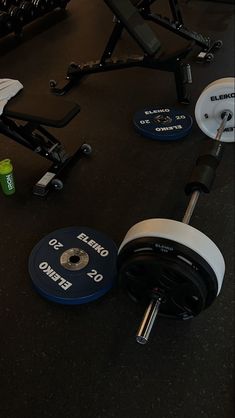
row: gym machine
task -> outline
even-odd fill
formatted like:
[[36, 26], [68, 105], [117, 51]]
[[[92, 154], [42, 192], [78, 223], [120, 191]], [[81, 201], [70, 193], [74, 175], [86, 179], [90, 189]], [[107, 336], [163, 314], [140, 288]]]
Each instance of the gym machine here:
[[[189, 96], [186, 85], [192, 83], [192, 77], [190, 65], [184, 61], [193, 48], [197, 45], [202, 49], [201, 53], [207, 61], [211, 61], [213, 57], [211, 52], [223, 46], [221, 41], [212, 41], [208, 38], [194, 32], [190, 31], [184, 27], [179, 5], [177, 1], [169, 0], [170, 8], [173, 16], [173, 20], [151, 13], [151, 6], [156, 0], [129, 1], [131, 0], [105, 0], [105, 2], [112, 11], [115, 16], [115, 25], [100, 60], [81, 64], [77, 64], [73, 62], [69, 65], [67, 72], [67, 82], [63, 87], [59, 87], [54, 79], [50, 81], [50, 88], [53, 93], [61, 95], [65, 94], [85, 76], [96, 73], [117, 70], [134, 67], [139, 67], [156, 69], [173, 73], [175, 78], [177, 94], [179, 102], [184, 103], [189, 103]], [[161, 44], [155, 34], [146, 22], [148, 20], [158, 24], [180, 36], [190, 41], [183, 49], [168, 54], [163, 51]], [[137, 56], [131, 56], [120, 58], [112, 58], [114, 50], [125, 28], [143, 50], [143, 55]]]
[[214, 180], [217, 168], [221, 160], [223, 152], [223, 142], [235, 142], [235, 136], [234, 99], [235, 95], [234, 86], [234, 78], [225, 78], [211, 83], [202, 93], [197, 102], [195, 109], [195, 114], [198, 125], [205, 134], [216, 141], [206, 142], [204, 150], [197, 160], [192, 176], [185, 189], [186, 195], [191, 195], [189, 204], [181, 222], [169, 219], [153, 219], [145, 220], [134, 225], [127, 233], [119, 249], [118, 256], [118, 269], [121, 282], [132, 299], [147, 306], [142, 322], [137, 332], [136, 339], [138, 343], [143, 344], [147, 343], [158, 312], [168, 318], [181, 319], [191, 319], [210, 306], [219, 294], [222, 286], [225, 270], [225, 264], [223, 256], [214, 242], [203, 233], [189, 225], [193, 213], [199, 197], [202, 192], [209, 193]]
[[89, 144], [82, 144], [76, 152], [71, 156], [67, 154], [64, 146], [44, 127], [64, 128], [80, 111], [80, 106], [70, 101], [61, 100], [50, 95], [40, 95], [31, 97], [23, 91], [8, 102], [4, 109], [3, 113], [0, 117], [0, 133], [12, 139], [22, 145], [52, 162], [51, 166], [48, 170], [36, 184], [33, 189], [33, 193], [38, 196], [46, 196], [51, 189], [59, 190], [63, 188], [63, 184], [61, 177], [65, 170], [69, 168], [74, 163], [78, 161], [82, 156], [89, 155], [92, 151]]

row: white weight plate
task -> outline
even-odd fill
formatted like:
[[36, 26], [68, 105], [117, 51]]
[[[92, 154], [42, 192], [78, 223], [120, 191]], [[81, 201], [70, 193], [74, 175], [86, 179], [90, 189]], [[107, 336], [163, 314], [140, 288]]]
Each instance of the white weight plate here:
[[201, 256], [210, 266], [216, 275], [218, 283], [218, 290], [217, 295], [219, 294], [222, 286], [225, 269], [225, 264], [223, 256], [218, 248], [211, 239], [209, 239], [206, 235], [189, 225], [176, 221], [168, 219], [148, 219], [150, 220], [145, 220], [134, 225], [127, 233], [119, 249], [119, 252], [128, 243], [136, 239], [152, 237], [164, 238], [178, 243], [187, 247]]
[[212, 82], [204, 88], [203, 92], [212, 86], [217, 85], [215, 84], [228, 83], [233, 82], [234, 78], [232, 77], [228, 77], [226, 78], [218, 79]]
[[217, 132], [222, 120], [221, 116], [223, 112], [227, 110], [231, 113], [232, 117], [227, 123], [226, 128], [222, 135], [221, 140], [223, 142], [235, 142], [235, 85], [235, 79], [231, 77], [218, 80], [208, 85], [201, 94], [196, 104], [195, 113], [196, 120], [200, 129], [208, 136], [214, 139], [216, 136]]

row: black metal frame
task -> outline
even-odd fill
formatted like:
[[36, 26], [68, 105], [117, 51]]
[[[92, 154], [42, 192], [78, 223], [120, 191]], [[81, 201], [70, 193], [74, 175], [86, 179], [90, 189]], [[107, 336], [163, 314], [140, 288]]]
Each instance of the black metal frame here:
[[77, 161], [83, 156], [90, 153], [91, 149], [87, 144], [82, 144], [79, 148], [73, 155], [69, 156], [66, 152], [62, 144], [50, 133], [42, 126], [38, 123], [26, 122], [25, 125], [21, 125], [10, 118], [6, 116], [2, 115], [0, 119], [0, 133], [8, 137], [52, 162], [52, 164], [43, 176], [33, 187], [33, 193], [38, 196], [46, 196], [51, 189], [63, 188], [63, 182], [57, 178], [61, 175], [65, 168]]
[[[140, 0], [138, 4], [138, 8], [140, 13], [145, 20], [149, 20], [182, 37], [185, 39], [193, 42], [201, 48], [205, 53], [204, 59], [207, 60], [208, 53], [214, 52], [217, 49], [222, 46], [221, 41], [217, 40], [212, 40], [211, 38], [190, 30], [185, 27], [178, 0], [169, 0], [169, 4], [171, 11], [173, 20], [169, 18], [163, 16], [159, 14], [152, 13], [150, 7], [157, 0]], [[211, 61], [211, 58], [208, 60]]]
[[111, 58], [117, 44], [125, 27], [119, 20], [117, 20], [100, 60], [81, 64], [71, 63], [68, 68], [67, 73], [67, 81], [63, 87], [57, 86], [57, 82], [53, 80], [50, 81], [51, 90], [54, 94], [61, 95], [66, 94], [73, 86], [77, 85], [84, 76], [96, 73], [124, 69], [134, 67], [139, 67], [156, 69], [174, 73], [178, 100], [182, 103], [189, 103], [189, 95], [186, 85], [192, 83], [191, 66], [183, 61], [196, 45], [202, 48], [203, 52], [199, 55], [199, 59], [211, 61], [213, 58], [212, 51], [222, 46], [221, 41], [211, 41], [211, 39], [195, 32], [190, 31], [184, 27], [183, 20], [179, 5], [177, 0], [168, 0], [174, 21], [160, 15], [151, 13], [151, 5], [157, 0], [140, 0], [135, 3], [135, 6], [145, 20], [150, 20], [186, 39], [192, 41], [191, 45], [186, 47], [183, 51], [165, 58], [158, 57], [151, 57], [145, 54], [141, 56], [131, 56], [123, 58]]

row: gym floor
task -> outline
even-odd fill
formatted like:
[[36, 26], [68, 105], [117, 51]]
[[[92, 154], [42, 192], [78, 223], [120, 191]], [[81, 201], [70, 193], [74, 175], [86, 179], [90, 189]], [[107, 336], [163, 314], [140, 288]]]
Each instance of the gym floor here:
[[[45, 301], [32, 288], [27, 266], [29, 254], [36, 243], [51, 231], [64, 227], [84, 225], [105, 232], [119, 245], [128, 229], [139, 220], [155, 217], [181, 219], [188, 201], [184, 194], [184, 186], [190, 174], [204, 136], [195, 123], [192, 133], [184, 140], [165, 144], [140, 137], [132, 128], [133, 113], [149, 104], [181, 106], [177, 104], [174, 80], [172, 74], [146, 69], [131, 69], [89, 76], [66, 96], [81, 105], [82, 111], [65, 129], [53, 130], [69, 151], [73, 151], [83, 142], [91, 143], [94, 154], [73, 167], [67, 177], [63, 191], [52, 193], [45, 201], [32, 196], [31, 188], [49, 165], [45, 160], [5, 137], [0, 136], [0, 159], [10, 158], [14, 166], [17, 191], [11, 198], [0, 194], [1, 244], [0, 318], [1, 328], [0, 360], [1, 368], [1, 394], [0, 413], [2, 418], [41, 418], [46, 417], [113, 418], [190, 418], [230, 418], [234, 417], [232, 370], [233, 366], [234, 302], [233, 294], [234, 262], [234, 146], [228, 143], [212, 193], [201, 197], [191, 224], [205, 233], [218, 245], [226, 260], [226, 273], [222, 293], [211, 307], [191, 322], [178, 322], [162, 319], [158, 320], [148, 345], [142, 346], [135, 343], [135, 333], [143, 313], [142, 307], [134, 304], [122, 290], [117, 287], [96, 302], [81, 306], [65, 307]], [[112, 15], [103, 1], [72, 0], [66, 13], [57, 12], [27, 27], [21, 44], [10, 36], [0, 42], [0, 78], [17, 78], [30, 93], [49, 92], [49, 79], [63, 79], [68, 63], [72, 61], [84, 62], [99, 59], [112, 27]], [[216, 55], [214, 63], [207, 65], [193, 63], [192, 99], [187, 111], [193, 115], [196, 101], [202, 91], [211, 81], [234, 74], [234, 56], [233, 33], [234, 10], [233, 5], [196, 0], [188, 3], [182, 1], [182, 10], [187, 27], [224, 41], [224, 46]], [[117, 55], [139, 53], [138, 48], [125, 32], [118, 47]], [[165, 47], [185, 42], [163, 30], [157, 31]], [[157, 10], [167, 15], [166, 2], [159, 0]]]

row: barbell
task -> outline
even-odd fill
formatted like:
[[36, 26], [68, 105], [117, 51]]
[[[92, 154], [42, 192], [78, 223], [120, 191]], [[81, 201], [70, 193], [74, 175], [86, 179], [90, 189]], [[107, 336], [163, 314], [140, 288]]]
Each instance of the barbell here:
[[138, 343], [145, 344], [148, 340], [153, 326], [158, 313], [170, 318], [185, 319], [193, 318], [212, 304], [221, 291], [225, 272], [225, 264], [223, 256], [216, 244], [202, 232], [189, 225], [189, 223], [201, 193], [209, 193], [213, 184], [217, 169], [223, 154], [223, 142], [234, 142], [235, 138], [234, 109], [234, 78], [223, 78], [208, 85], [201, 94], [196, 104], [195, 111], [195, 118], [200, 129], [210, 138], [216, 141], [206, 142], [204, 151], [198, 158], [191, 177], [185, 188], [186, 194], [191, 196], [188, 206], [181, 222], [169, 219], [149, 219], [139, 222], [129, 229], [119, 248], [117, 263], [120, 280], [132, 299], [147, 306], [143, 319], [137, 332], [136, 339]]

